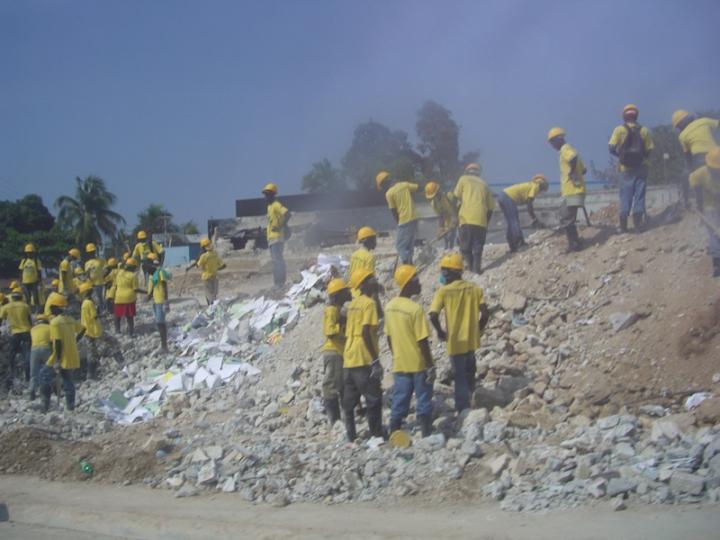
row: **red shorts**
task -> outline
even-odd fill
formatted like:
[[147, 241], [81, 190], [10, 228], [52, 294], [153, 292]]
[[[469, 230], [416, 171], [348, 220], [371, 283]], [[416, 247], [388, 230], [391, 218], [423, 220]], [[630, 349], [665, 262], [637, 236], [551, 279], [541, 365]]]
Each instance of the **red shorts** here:
[[113, 308], [113, 312], [114, 316], [119, 317], [136, 317], [136, 303], [131, 303], [129, 304], [114, 304]]

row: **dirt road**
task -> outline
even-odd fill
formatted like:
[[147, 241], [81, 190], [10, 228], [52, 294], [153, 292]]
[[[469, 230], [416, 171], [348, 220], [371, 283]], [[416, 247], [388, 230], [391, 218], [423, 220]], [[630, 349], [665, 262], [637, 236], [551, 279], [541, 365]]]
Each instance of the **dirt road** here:
[[358, 504], [331, 506], [301, 504], [280, 508], [252, 505], [241, 500], [239, 496], [219, 494], [215, 496], [175, 499], [169, 491], [133, 486], [123, 487], [90, 483], [61, 483], [16, 476], [1, 476], [0, 481], [0, 502], [8, 506], [10, 522], [0, 523], [0, 538], [5, 540], [28, 539], [68, 540], [141, 539], [259, 538], [263, 539], [358, 538], [384, 539], [469, 538], [489, 540], [530, 539], [535, 540], [570, 538], [581, 540], [613, 538], [626, 540], [703, 539], [717, 538], [720, 522], [717, 508], [679, 507], [640, 507], [613, 513], [606, 505], [544, 514], [515, 514], [501, 512], [495, 504], [476, 506], [430, 506], [411, 501], [389, 506]]

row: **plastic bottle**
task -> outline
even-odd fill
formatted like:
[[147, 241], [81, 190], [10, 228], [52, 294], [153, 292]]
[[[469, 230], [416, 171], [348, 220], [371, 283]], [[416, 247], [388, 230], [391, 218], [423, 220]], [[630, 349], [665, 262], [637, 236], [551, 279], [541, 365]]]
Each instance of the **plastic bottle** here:
[[92, 464], [85, 460], [80, 460], [79, 462], [80, 470], [84, 473], [88, 475], [92, 475], [94, 471]]

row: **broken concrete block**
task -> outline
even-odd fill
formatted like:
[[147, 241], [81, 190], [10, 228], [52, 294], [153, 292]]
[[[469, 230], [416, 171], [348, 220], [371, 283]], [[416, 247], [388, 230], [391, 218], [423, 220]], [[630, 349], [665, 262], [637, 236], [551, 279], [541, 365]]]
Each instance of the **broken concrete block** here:
[[217, 476], [216, 465], [214, 461], [210, 461], [210, 462], [203, 466], [198, 473], [197, 484], [200, 485], [208, 485], [217, 482]]
[[651, 440], [656, 443], [659, 442], [672, 441], [681, 438], [682, 434], [676, 423], [668, 420], [657, 420], [653, 422], [651, 433]]
[[505, 310], [510, 311], [520, 311], [524, 310], [527, 304], [527, 298], [520, 294], [509, 291], [505, 291], [501, 298], [501, 305]]
[[227, 493], [231, 493], [236, 491], [236, 481], [234, 477], [229, 477], [223, 483], [221, 488], [223, 492]]
[[201, 451], [209, 458], [214, 460], [218, 460], [222, 459], [223, 453], [223, 448], [220, 446], [207, 446], [209, 447], [204, 447]]
[[210, 458], [202, 449], [198, 449], [194, 451], [191, 457], [191, 462], [194, 463], [204, 463], [210, 460]]
[[614, 331], [617, 332], [621, 331], [633, 325], [640, 317], [635, 313], [629, 312], [620, 312], [618, 313], [614, 313], [609, 316], [609, 321], [611, 324]]
[[705, 490], [705, 479], [699, 475], [677, 471], [673, 471], [670, 481], [670, 487], [674, 492], [685, 493], [692, 495], [699, 495]]
[[473, 402], [475, 407], [490, 410], [497, 406], [502, 408], [508, 405], [512, 401], [512, 397], [509, 396], [504, 392], [498, 388], [492, 389], [480, 386], [475, 391], [473, 395]]
[[502, 454], [502, 455], [494, 457], [485, 461], [485, 465], [490, 471], [494, 476], [499, 476], [502, 472], [507, 466], [511, 458], [506, 454]]

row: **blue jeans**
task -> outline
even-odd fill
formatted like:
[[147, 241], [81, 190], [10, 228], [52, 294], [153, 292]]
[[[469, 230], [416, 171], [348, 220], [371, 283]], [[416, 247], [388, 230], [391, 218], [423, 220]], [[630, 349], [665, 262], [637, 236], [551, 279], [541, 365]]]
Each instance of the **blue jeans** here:
[[519, 215], [516, 203], [503, 191], [496, 199], [503, 213], [507, 226], [506, 239], [511, 250], [515, 250], [520, 244], [524, 243], [524, 239], [519, 219]]
[[398, 225], [396, 235], [396, 248], [399, 258], [401, 264], [412, 264], [413, 255], [416, 233], [417, 235], [417, 220], [414, 220], [401, 225]]
[[30, 360], [31, 382], [31, 391], [34, 392], [39, 388], [38, 376], [41, 368], [45, 365], [50, 356], [51, 352], [49, 347], [43, 347], [39, 348], [33, 348], [31, 351]]
[[448, 231], [444, 238], [444, 245], [446, 251], [450, 251], [454, 249], [457, 235], [457, 226]]
[[277, 242], [269, 245], [269, 247], [271, 256], [273, 277], [275, 286], [280, 287], [284, 285], [286, 281], [286, 266], [283, 255], [284, 247], [284, 242]]
[[394, 381], [392, 392], [391, 417], [391, 424], [395, 423], [399, 424], [408, 414], [413, 391], [416, 397], [416, 411], [418, 416], [430, 416], [432, 413], [432, 403], [433, 389], [432, 385], [428, 384], [425, 379], [425, 371], [413, 373], [393, 373]]
[[619, 213], [621, 217], [626, 217], [631, 213], [644, 215], [646, 210], [645, 201], [647, 174], [647, 167], [638, 167], [636, 168], [629, 168], [621, 173], [619, 188]]
[[[720, 237], [710, 227], [706, 225], [708, 233], [708, 252], [711, 258], [720, 258]], [[720, 209], [706, 209], [703, 213], [706, 219], [712, 223], [718, 228], [720, 228]]]
[[457, 413], [470, 407], [470, 402], [471, 394], [475, 388], [476, 362], [474, 350], [463, 354], [449, 356], [452, 364], [454, 373], [454, 386], [455, 406]]

